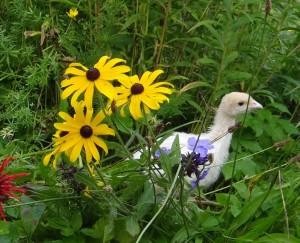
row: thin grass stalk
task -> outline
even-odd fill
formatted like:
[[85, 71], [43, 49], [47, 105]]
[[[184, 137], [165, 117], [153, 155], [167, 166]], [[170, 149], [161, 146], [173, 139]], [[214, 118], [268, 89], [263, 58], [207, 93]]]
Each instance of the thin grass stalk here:
[[281, 171], [279, 168], [278, 173], [278, 182], [281, 196], [282, 200], [283, 209], [286, 223], [287, 240], [289, 243], [290, 239], [290, 233], [289, 220], [286, 204], [283, 191], [282, 188], [282, 180]]
[[166, 33], [168, 18], [170, 12], [172, 0], [168, 0], [167, 4], [165, 8], [165, 12], [163, 24], [162, 28], [162, 32], [160, 37], [159, 44], [156, 57], [155, 65], [155, 69], [158, 69], [158, 67], [160, 63], [162, 52], [164, 45], [164, 41]]
[[141, 240], [143, 236], [147, 230], [151, 225], [157, 217], [162, 211], [164, 209], [172, 194], [177, 181], [177, 179], [181, 170], [181, 164], [179, 164], [178, 168], [173, 181], [169, 190], [166, 197], [161, 206], [155, 214], [144, 228], [140, 234], [136, 241], [136, 243], [139, 243]]

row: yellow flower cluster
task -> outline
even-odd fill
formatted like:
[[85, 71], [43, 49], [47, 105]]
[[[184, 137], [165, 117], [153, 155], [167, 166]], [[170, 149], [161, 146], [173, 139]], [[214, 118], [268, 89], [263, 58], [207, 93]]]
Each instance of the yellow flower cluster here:
[[[130, 113], [135, 120], [137, 120], [143, 117], [143, 112], [148, 113], [152, 110], [158, 110], [164, 101], [170, 101], [166, 95], [172, 94], [173, 84], [166, 82], [155, 82], [158, 76], [164, 72], [160, 69], [153, 72], [146, 71], [140, 78], [137, 75], [131, 76], [124, 74], [130, 72], [130, 67], [124, 64], [126, 61], [122, 59], [116, 58], [111, 59], [107, 56], [103, 56], [99, 60], [92, 68], [88, 68], [79, 63], [71, 63], [65, 72], [66, 79], [61, 82], [61, 86], [63, 90], [60, 98], [65, 99], [71, 96], [71, 105], [76, 113], [72, 116], [64, 112], [59, 112], [59, 116], [62, 118], [63, 122], [53, 124], [57, 131], [53, 138], [54, 150], [45, 156], [43, 161], [44, 165], [48, 165], [52, 156], [54, 156], [53, 165], [56, 169], [57, 162], [63, 152], [69, 158], [70, 162], [75, 162], [80, 158], [81, 152], [85, 151], [85, 159], [88, 165], [94, 159], [95, 163], [99, 163], [100, 159], [100, 155], [97, 146], [101, 148], [107, 154], [108, 148], [106, 144], [99, 136], [115, 135], [115, 131], [105, 124], [102, 124], [106, 114], [110, 114], [120, 107], [121, 115], [125, 115], [124, 108], [128, 106]], [[96, 91], [108, 99], [105, 111], [101, 110], [93, 117], [93, 98]], [[83, 100], [78, 100], [83, 93]], [[114, 86], [115, 82], [118, 85]]]

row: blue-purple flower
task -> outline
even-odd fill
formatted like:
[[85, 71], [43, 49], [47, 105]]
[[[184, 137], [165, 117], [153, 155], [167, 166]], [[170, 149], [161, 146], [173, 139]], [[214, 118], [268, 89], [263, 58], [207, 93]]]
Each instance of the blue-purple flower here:
[[201, 173], [200, 174], [197, 178], [198, 179], [190, 181], [190, 186], [191, 184], [192, 189], [194, 189], [199, 185], [199, 181], [204, 179], [207, 175], [209, 171], [209, 167], [208, 169], [206, 169]]
[[190, 137], [188, 140], [188, 149], [196, 153], [200, 153], [201, 157], [206, 157], [208, 153], [208, 150], [213, 149], [214, 147], [210, 142], [208, 139], [198, 139], [194, 137]]
[[161, 147], [160, 150], [156, 150], [154, 155], [154, 159], [158, 159], [161, 155], [161, 152], [163, 152], [163, 153], [168, 155], [169, 154], [171, 153], [171, 149], [169, 149], [166, 147]]

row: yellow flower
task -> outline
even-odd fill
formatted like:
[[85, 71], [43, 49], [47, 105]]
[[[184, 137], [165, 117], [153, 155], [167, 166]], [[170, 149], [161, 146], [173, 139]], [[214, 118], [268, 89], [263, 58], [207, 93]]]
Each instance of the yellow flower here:
[[68, 16], [72, 19], [76, 19], [75, 18], [78, 14], [78, 10], [76, 8], [72, 8], [68, 11], [70, 12], [66, 12]]
[[114, 87], [110, 81], [121, 78], [127, 77], [124, 73], [130, 71], [129, 67], [125, 65], [115, 65], [121, 62], [126, 62], [124, 59], [114, 58], [110, 60], [108, 56], [104, 56], [93, 66], [95, 67], [89, 69], [81, 64], [79, 63], [73, 63], [66, 69], [65, 74], [75, 75], [69, 79], [66, 79], [61, 82], [61, 87], [65, 88], [61, 95], [62, 99], [66, 99], [68, 97], [73, 94], [71, 101], [72, 106], [79, 96], [79, 95], [85, 91], [84, 97], [87, 108], [90, 109], [92, 108], [92, 103], [94, 90], [95, 86], [98, 90], [98, 91], [107, 97], [111, 100], [115, 97], [116, 91]]
[[137, 120], [142, 117], [142, 108], [146, 113], [150, 113], [150, 109], [157, 110], [160, 108], [160, 104], [165, 101], [169, 101], [168, 97], [164, 94], [172, 94], [172, 89], [162, 86], [167, 86], [174, 87], [171, 83], [165, 82], [161, 82], [153, 83], [157, 76], [164, 72], [161, 70], [157, 70], [153, 72], [148, 71], [144, 73], [140, 79], [139, 79], [137, 75], [117, 80], [123, 85], [116, 88], [118, 94], [114, 100], [116, 107], [122, 106], [121, 113], [124, 116], [124, 107], [129, 103], [129, 110], [134, 119]]
[[63, 151], [69, 157], [71, 162], [75, 162], [78, 158], [82, 150], [86, 151], [85, 152], [86, 160], [87, 164], [91, 162], [94, 157], [97, 163], [100, 159], [100, 155], [98, 149], [96, 145], [102, 148], [107, 155], [108, 151], [108, 148], [106, 144], [99, 136], [106, 135], [115, 135], [114, 130], [110, 128], [105, 124], [99, 124], [104, 120], [105, 116], [103, 111], [101, 111], [92, 119], [93, 114], [93, 110], [89, 109], [86, 109], [86, 113], [85, 115], [81, 104], [75, 101], [74, 106], [75, 113], [74, 118], [64, 112], [59, 112], [59, 116], [65, 121], [62, 123], [55, 123], [54, 127], [60, 131], [63, 131], [64, 134], [54, 139], [53, 138], [55, 150], [44, 157], [44, 165], [48, 165], [51, 156], [55, 156], [55, 164], [57, 159]]

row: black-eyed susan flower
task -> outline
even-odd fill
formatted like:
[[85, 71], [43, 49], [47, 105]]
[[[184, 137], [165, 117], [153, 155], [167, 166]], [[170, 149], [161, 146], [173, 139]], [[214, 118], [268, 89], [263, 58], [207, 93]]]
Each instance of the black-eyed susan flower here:
[[116, 91], [114, 87], [110, 82], [116, 79], [123, 79], [127, 77], [124, 73], [130, 71], [129, 67], [125, 65], [117, 65], [117, 64], [126, 62], [125, 60], [118, 58], [109, 59], [109, 56], [104, 56], [93, 66], [95, 67], [89, 69], [81, 64], [79, 63], [73, 63], [66, 69], [65, 74], [72, 75], [72, 77], [61, 82], [61, 86], [64, 90], [61, 95], [62, 99], [65, 99], [71, 95], [72, 95], [71, 102], [72, 107], [81, 93], [85, 92], [84, 97], [85, 102], [88, 109], [92, 109], [92, 103], [94, 91], [95, 87], [96, 87], [98, 91], [107, 97], [111, 100], [115, 97]]
[[82, 106], [78, 102], [74, 102], [74, 107], [75, 113], [73, 117], [68, 114], [64, 112], [59, 112], [59, 116], [65, 121], [61, 123], [55, 123], [54, 126], [57, 130], [61, 131], [65, 134], [54, 139], [54, 151], [49, 154], [45, 156], [43, 161], [44, 165], [48, 165], [51, 157], [54, 156], [56, 161], [59, 155], [64, 152], [69, 158], [71, 162], [75, 162], [78, 158], [83, 150], [84, 152], [85, 150], [86, 162], [90, 163], [94, 157], [97, 163], [100, 159], [100, 155], [97, 146], [103, 149], [106, 154], [108, 153], [108, 148], [106, 144], [99, 136], [112, 135], [116, 135], [113, 129], [109, 128], [107, 124], [101, 124], [101, 123], [105, 117], [105, 115], [103, 111], [98, 112], [96, 116], [93, 119], [93, 110], [89, 109], [84, 113]]
[[174, 87], [171, 83], [167, 82], [160, 82], [154, 83], [155, 79], [164, 71], [161, 70], [157, 70], [153, 72], [146, 71], [139, 80], [137, 75], [129, 77], [121, 78], [118, 80], [122, 85], [116, 88], [118, 95], [115, 99], [115, 104], [117, 107], [122, 106], [121, 112], [124, 116], [124, 110], [123, 110], [126, 105], [129, 105], [129, 110], [134, 119], [137, 120], [143, 116], [142, 109], [147, 113], [149, 113], [151, 108], [153, 110], [157, 110], [160, 108], [160, 104], [165, 101], [169, 101], [169, 98], [164, 94], [171, 94], [173, 90], [164, 86]]
[[78, 10], [76, 8], [72, 8], [68, 11], [70, 12], [66, 12], [69, 18], [70, 17], [71, 19], [75, 19], [75, 18], [78, 14]]

